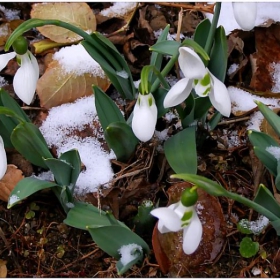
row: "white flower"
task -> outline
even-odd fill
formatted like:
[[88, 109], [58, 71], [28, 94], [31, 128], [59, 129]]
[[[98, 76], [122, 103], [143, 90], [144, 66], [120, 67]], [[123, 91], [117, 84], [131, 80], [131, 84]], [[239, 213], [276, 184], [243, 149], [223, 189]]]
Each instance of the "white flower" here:
[[16, 52], [12, 52], [5, 54], [0, 55], [0, 71], [6, 66], [8, 62], [16, 56], [20, 63], [20, 67], [16, 73], [14, 77], [13, 84], [15, 92], [20, 99], [26, 104], [30, 105], [35, 93], [37, 82], [39, 78], [39, 68], [38, 63], [36, 59], [30, 51], [28, 51], [22, 55], [16, 54]]
[[183, 251], [187, 254], [191, 254], [195, 252], [198, 247], [202, 237], [202, 225], [193, 206], [189, 207], [185, 207], [180, 201], [167, 207], [162, 207], [154, 209], [150, 213], [159, 219], [158, 225], [158, 229], [161, 233], [176, 232], [183, 230]]
[[132, 129], [136, 137], [140, 140], [144, 142], [145, 142], [151, 139], [154, 133], [157, 120], [157, 109], [153, 95], [150, 93], [146, 95], [143, 95], [139, 93], [138, 98], [135, 105], [133, 113], [132, 125]]
[[251, 2], [234, 2], [233, 4], [232, 2], [233, 12], [236, 21], [243, 30], [248, 31], [254, 28], [257, 15], [257, 3]]
[[183, 73], [185, 77], [176, 83], [169, 91], [166, 96], [164, 100], [164, 107], [166, 108], [175, 106], [183, 102], [190, 94], [192, 89], [194, 88], [198, 96], [203, 97], [209, 96], [211, 102], [214, 107], [223, 115], [229, 117], [231, 110], [231, 103], [228, 91], [225, 85], [212, 74], [209, 69], [205, 67], [202, 61], [198, 55], [191, 49], [187, 47], [179, 47], [179, 56], [178, 60], [180, 68]]
[[4, 147], [4, 143], [2, 138], [0, 135], [0, 180], [2, 179], [6, 172], [7, 168], [7, 160], [6, 153]]

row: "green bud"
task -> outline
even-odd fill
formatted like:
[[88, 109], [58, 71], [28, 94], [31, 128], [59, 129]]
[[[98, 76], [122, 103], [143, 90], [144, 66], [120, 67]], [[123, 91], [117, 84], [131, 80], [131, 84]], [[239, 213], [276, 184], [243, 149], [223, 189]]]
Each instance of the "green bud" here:
[[195, 185], [194, 187], [190, 188], [186, 188], [183, 192], [181, 196], [181, 203], [186, 207], [194, 206], [198, 199], [197, 188]]
[[12, 45], [12, 46], [14, 50], [17, 54], [22, 55], [26, 53], [28, 49], [28, 42], [26, 38], [22, 36], [19, 36], [14, 42]]

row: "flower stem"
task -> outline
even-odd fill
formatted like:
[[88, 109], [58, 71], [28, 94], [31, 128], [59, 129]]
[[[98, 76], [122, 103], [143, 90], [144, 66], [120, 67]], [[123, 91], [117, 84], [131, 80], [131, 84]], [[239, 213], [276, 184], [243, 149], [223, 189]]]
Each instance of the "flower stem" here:
[[215, 6], [215, 10], [210, 29], [207, 39], [206, 44], [204, 49], [207, 54], [210, 55], [211, 48], [213, 43], [213, 40], [217, 26], [219, 17], [220, 15], [221, 6], [221, 2], [217, 2]]

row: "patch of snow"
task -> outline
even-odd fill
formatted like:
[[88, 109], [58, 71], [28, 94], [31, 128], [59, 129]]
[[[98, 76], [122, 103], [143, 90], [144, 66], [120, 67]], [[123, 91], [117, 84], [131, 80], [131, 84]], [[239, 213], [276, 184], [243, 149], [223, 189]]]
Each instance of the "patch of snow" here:
[[271, 92], [276, 93], [280, 93], [280, 63], [276, 63], [274, 62], [270, 64], [270, 67], [274, 70], [271, 74], [272, 78], [273, 85], [274, 84], [271, 90]]
[[233, 63], [234, 64], [230, 65], [229, 69], [228, 67], [227, 75], [231, 75], [233, 73], [239, 68], [239, 64]]
[[253, 267], [251, 271], [254, 276], [257, 276], [261, 274], [261, 269], [256, 267]]
[[108, 17], [121, 17], [125, 15], [136, 8], [137, 4], [137, 2], [114, 2], [112, 6], [106, 9], [102, 9], [104, 10], [100, 11], [100, 15], [102, 15]]
[[[263, 24], [270, 19], [276, 21], [274, 22], [280, 21], [280, 3], [274, 2], [267, 2], [263, 1], [265, 2], [258, 2], [257, 5], [257, 16], [255, 24], [255, 26], [258, 26]], [[237, 22], [236, 22], [235, 18], [233, 14], [232, 2], [222, 2], [220, 15], [218, 23], [218, 26], [222, 25], [225, 29], [226, 35], [230, 34], [233, 30], [237, 29], [241, 29]], [[212, 20], [213, 16], [213, 14], [205, 13], [206, 17]]]
[[126, 265], [135, 259], [139, 256], [139, 251], [142, 252], [142, 247], [134, 243], [131, 243], [133, 244], [123, 245], [118, 251], [121, 256], [120, 260], [124, 267]]
[[[82, 163], [86, 166], [85, 170], [80, 173], [76, 184], [75, 193], [82, 195], [86, 192], [95, 192], [100, 185], [106, 185], [113, 178], [114, 174], [111, 167], [110, 159], [116, 158], [112, 150], [109, 154], [103, 149], [99, 140], [104, 139], [104, 135], [99, 124], [94, 101], [94, 96], [92, 96], [81, 98], [72, 103], [64, 104], [60, 106], [54, 107], [49, 110], [49, 114], [45, 121], [41, 125], [40, 130], [44, 137], [49, 147], [56, 147], [58, 155], [72, 149], [78, 149]], [[75, 135], [75, 131], [81, 131], [88, 126], [94, 131], [94, 136], [83, 138]], [[100, 127], [99, 131], [96, 127], [96, 123]]]
[[117, 71], [116, 74], [121, 77], [125, 79], [128, 79], [129, 76], [128, 73], [124, 70], [120, 71]]
[[160, 142], [167, 140], [169, 138], [168, 133], [168, 129], [169, 128], [165, 129], [162, 131], [157, 131], [156, 129], [155, 134], [155, 135], [158, 139]]
[[[171, 35], [168, 31], [167, 38], [165, 39], [172, 41], [176, 40], [177, 35], [176, 33], [172, 34]], [[160, 30], [153, 31], [155, 37], [157, 40], [162, 33], [163, 29], [158, 29]], [[186, 38], [186, 36], [184, 34], [180, 33], [180, 38], [181, 40]]]
[[256, 111], [258, 112], [254, 112], [251, 116], [249, 121], [247, 123], [246, 121], [247, 129], [248, 130], [253, 130], [260, 131], [260, 127], [262, 123], [262, 122], [264, 119], [264, 117], [260, 111]]
[[280, 147], [274, 146], [269, 146], [271, 147], [267, 147], [266, 150], [268, 152], [272, 155], [278, 160], [280, 160]]
[[9, 197], [9, 202], [8, 203], [9, 205], [13, 205], [19, 201], [20, 201], [20, 199], [17, 195], [13, 194], [13, 195]]
[[242, 227], [248, 229], [255, 235], [256, 235], [260, 234], [263, 229], [269, 224], [269, 219], [266, 217], [262, 215], [260, 215], [258, 219], [255, 221], [249, 221], [245, 219], [242, 219], [239, 223]]
[[74, 208], [75, 205], [73, 203], [69, 202], [67, 202], [66, 205], [68, 208]]
[[78, 76], [80, 76], [86, 73], [103, 78], [106, 76], [104, 72], [98, 63], [92, 58], [81, 44], [73, 45], [61, 48], [60, 50], [53, 55], [53, 59], [58, 61], [65, 73], [72, 73]]
[[0, 76], [0, 88], [6, 85], [8, 85], [8, 83], [5, 79], [4, 77]]
[[5, 8], [4, 6], [0, 5], [0, 11], [2, 11], [7, 19], [8, 20], [10, 21], [20, 19], [19, 15], [20, 13], [20, 11], [18, 10], [14, 10]]
[[54, 181], [54, 177], [53, 173], [49, 170], [49, 171], [39, 173], [36, 177], [36, 175], [33, 175], [31, 176], [41, 180], [50, 181]]

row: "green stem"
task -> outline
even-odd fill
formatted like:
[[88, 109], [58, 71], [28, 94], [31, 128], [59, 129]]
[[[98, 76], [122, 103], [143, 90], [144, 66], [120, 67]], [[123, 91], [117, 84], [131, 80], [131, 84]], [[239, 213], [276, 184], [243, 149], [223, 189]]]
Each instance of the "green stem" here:
[[219, 19], [221, 7], [221, 2], [217, 2], [215, 6], [215, 10], [211, 25], [209, 33], [207, 39], [206, 44], [204, 49], [207, 54], [210, 55], [211, 48], [213, 43], [213, 40], [217, 26], [218, 21]]
[[22, 24], [17, 28], [15, 29], [8, 39], [5, 46], [4, 50], [7, 52], [14, 42], [19, 36], [33, 28], [48, 25], [53, 25], [65, 28], [81, 36], [84, 40], [88, 42], [95, 48], [96, 48], [96, 51], [102, 54], [106, 57], [109, 62], [115, 66], [117, 71], [121, 71], [122, 69], [121, 64], [120, 66], [118, 62], [114, 57], [114, 56], [94, 40], [90, 35], [80, 28], [68, 23], [58, 20], [49, 20], [33, 19], [29, 19]]
[[[178, 59], [179, 53], [178, 54], [173, 56], [169, 61], [161, 72], [161, 74], [163, 77], [167, 77], [166, 76], [170, 71], [171, 70]], [[155, 90], [156, 91], [160, 84], [160, 80], [158, 77], [153, 84], [151, 88], [151, 92], [152, 94]]]

